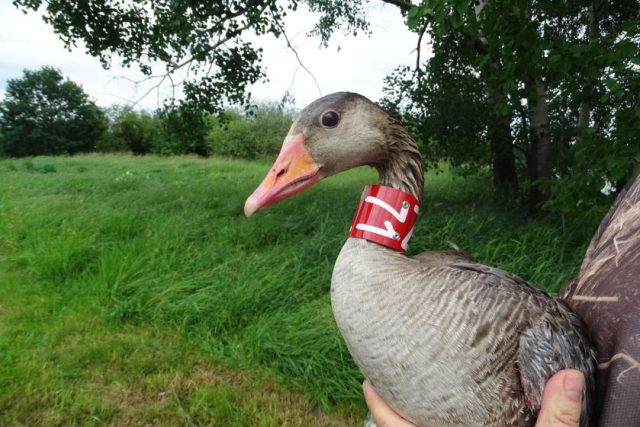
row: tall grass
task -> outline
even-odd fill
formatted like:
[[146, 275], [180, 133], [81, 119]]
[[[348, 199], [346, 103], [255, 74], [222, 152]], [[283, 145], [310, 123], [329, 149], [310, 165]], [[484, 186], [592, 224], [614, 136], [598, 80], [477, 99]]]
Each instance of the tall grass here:
[[[65, 158], [37, 158], [25, 161], [1, 160], [0, 169], [0, 273], [20, 274], [22, 288], [33, 288], [34, 299], [41, 288], [59, 297], [58, 308], [74, 294], [100, 302], [94, 312], [124, 328], [147, 325], [178, 333], [194, 346], [225, 366], [268, 372], [323, 407], [361, 404], [361, 376], [351, 360], [333, 321], [328, 296], [332, 266], [342, 244], [363, 185], [376, 181], [372, 170], [361, 169], [330, 179], [296, 197], [246, 220], [242, 211], [244, 200], [261, 179], [269, 164], [219, 159], [132, 157], [121, 155], [91, 155]], [[576, 272], [595, 225], [549, 217], [529, 218], [523, 211], [493, 198], [487, 177], [460, 178], [448, 173], [428, 175], [423, 213], [412, 241], [411, 253], [447, 248], [450, 240], [485, 263], [509, 270], [554, 292], [561, 288]]]

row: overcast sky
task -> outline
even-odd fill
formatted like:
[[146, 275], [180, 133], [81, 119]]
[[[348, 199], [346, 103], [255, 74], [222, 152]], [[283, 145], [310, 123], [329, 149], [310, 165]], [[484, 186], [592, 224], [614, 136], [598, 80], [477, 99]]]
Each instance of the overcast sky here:
[[[398, 9], [393, 6], [375, 2], [367, 9], [371, 20], [372, 35], [355, 37], [336, 34], [327, 49], [320, 49], [318, 38], [310, 38], [305, 35], [315, 22], [315, 16], [307, 11], [300, 11], [288, 17], [286, 24], [287, 32], [303, 63], [313, 74], [318, 82], [322, 95], [342, 90], [358, 92], [374, 100], [381, 98], [384, 77], [399, 65], [414, 63], [417, 36], [407, 30]], [[61, 70], [64, 76], [82, 85], [87, 93], [102, 106], [139, 99], [152, 85], [135, 85], [126, 79], [139, 80], [143, 77], [134, 69], [125, 69], [114, 63], [110, 70], [104, 70], [97, 59], [85, 54], [82, 45], [70, 52], [65, 49], [63, 44], [39, 15], [34, 13], [24, 14], [16, 9], [9, 1], [0, 1], [0, 97], [4, 97], [4, 90], [8, 79], [21, 77], [24, 69], [37, 69], [44, 65], [51, 65]], [[285, 40], [263, 37], [256, 43], [264, 48], [264, 62], [269, 82], [255, 84], [251, 89], [256, 100], [279, 100], [287, 90], [295, 97], [298, 107], [302, 107], [319, 96], [319, 92], [311, 76], [300, 68], [292, 51], [287, 48]], [[139, 105], [148, 109], [155, 109], [170, 92], [167, 86], [148, 95]]]

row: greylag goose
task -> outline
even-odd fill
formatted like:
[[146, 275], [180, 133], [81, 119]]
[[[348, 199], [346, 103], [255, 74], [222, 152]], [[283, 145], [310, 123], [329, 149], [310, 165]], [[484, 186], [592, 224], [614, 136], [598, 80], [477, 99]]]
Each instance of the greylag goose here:
[[403, 126], [376, 104], [359, 94], [340, 92], [320, 98], [305, 108], [294, 121], [274, 164], [262, 182], [244, 204], [247, 216], [300, 192], [324, 178], [355, 167], [369, 165], [379, 171], [379, 185], [365, 187], [347, 239], [335, 263], [331, 285], [331, 301], [335, 319], [353, 359], [381, 396], [403, 417], [421, 426], [531, 426], [535, 421], [545, 382], [555, 372], [564, 368], [581, 369], [587, 379], [581, 426], [588, 425], [594, 363], [594, 354], [581, 321], [562, 301], [553, 298], [515, 275], [479, 263], [459, 251], [425, 253], [411, 258], [405, 255], [423, 192], [423, 165], [417, 146]]

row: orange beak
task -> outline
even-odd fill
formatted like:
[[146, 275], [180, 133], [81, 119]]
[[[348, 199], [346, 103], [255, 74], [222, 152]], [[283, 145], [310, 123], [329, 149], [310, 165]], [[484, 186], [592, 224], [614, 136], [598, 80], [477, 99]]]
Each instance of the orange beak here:
[[254, 213], [302, 191], [320, 181], [324, 177], [319, 173], [320, 167], [312, 158], [304, 143], [304, 138], [302, 132], [286, 138], [275, 162], [262, 182], [247, 200], [244, 207], [245, 216], [249, 217]]

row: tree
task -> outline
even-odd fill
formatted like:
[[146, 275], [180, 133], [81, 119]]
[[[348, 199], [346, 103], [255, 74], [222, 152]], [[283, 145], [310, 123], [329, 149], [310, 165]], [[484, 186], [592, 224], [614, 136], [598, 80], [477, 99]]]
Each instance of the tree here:
[[0, 104], [0, 129], [4, 135], [0, 151], [7, 155], [18, 157], [51, 154], [69, 154], [92, 150], [97, 140], [107, 127], [103, 113], [88, 97], [80, 86], [69, 80], [64, 80], [59, 71], [50, 67], [44, 67], [37, 71], [25, 70], [23, 78], [9, 80], [7, 84], [6, 97]]

